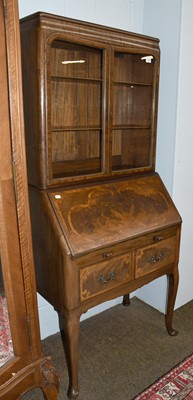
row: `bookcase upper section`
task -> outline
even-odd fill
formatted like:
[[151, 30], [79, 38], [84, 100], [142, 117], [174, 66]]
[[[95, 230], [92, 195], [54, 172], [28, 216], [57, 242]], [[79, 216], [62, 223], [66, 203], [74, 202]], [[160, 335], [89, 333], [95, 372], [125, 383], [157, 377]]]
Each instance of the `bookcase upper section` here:
[[38, 13], [21, 20], [21, 33], [24, 103], [25, 109], [25, 125], [29, 183], [40, 188], [59, 186], [82, 181], [100, 180], [115, 177], [154, 171], [155, 167], [156, 132], [159, 70], [159, 40], [154, 38], [106, 27], [43, 13]]

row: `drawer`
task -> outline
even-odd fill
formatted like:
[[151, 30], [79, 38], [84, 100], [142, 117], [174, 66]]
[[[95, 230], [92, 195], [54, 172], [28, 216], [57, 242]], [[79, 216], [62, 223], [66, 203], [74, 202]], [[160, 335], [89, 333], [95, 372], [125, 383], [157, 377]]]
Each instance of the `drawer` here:
[[175, 262], [177, 247], [177, 239], [176, 235], [172, 236], [172, 237], [162, 240], [156, 244], [147, 246], [142, 248], [136, 252], [136, 258], [135, 279], [145, 275], [162, 268]]
[[126, 240], [123, 242], [117, 243], [107, 247], [96, 250], [93, 252], [89, 252], [85, 254], [74, 259], [78, 268], [89, 266], [96, 263], [101, 262], [109, 258], [120, 256], [125, 253], [127, 254], [131, 251], [150, 245], [153, 245], [160, 241], [164, 240], [176, 234], [176, 226], [174, 226], [169, 228], [155, 231], [147, 234]]
[[133, 271], [132, 254], [128, 253], [118, 257], [114, 257], [110, 259], [88, 267], [80, 269], [80, 298], [82, 302], [96, 295], [106, 292], [123, 284], [132, 280], [133, 278]]

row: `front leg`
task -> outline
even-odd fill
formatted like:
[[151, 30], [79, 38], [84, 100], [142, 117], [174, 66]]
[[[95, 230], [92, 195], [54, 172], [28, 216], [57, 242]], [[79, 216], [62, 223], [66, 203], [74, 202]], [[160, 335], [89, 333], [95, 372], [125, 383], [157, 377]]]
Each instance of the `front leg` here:
[[167, 308], [167, 312], [165, 316], [165, 320], [166, 328], [169, 334], [169, 335], [174, 336], [178, 335], [178, 332], [172, 328], [172, 324], [173, 312], [176, 298], [179, 280], [179, 276], [178, 267], [176, 266], [171, 274], [168, 274], [168, 297]]
[[59, 320], [61, 336], [67, 363], [69, 379], [69, 386], [67, 394], [69, 399], [72, 400], [76, 400], [79, 394], [78, 375], [78, 350], [79, 340], [80, 318], [80, 314], [76, 309], [71, 311], [66, 311], [59, 315]]
[[122, 304], [125, 306], [129, 306], [130, 304], [130, 293], [129, 293], [125, 295], [124, 294]]

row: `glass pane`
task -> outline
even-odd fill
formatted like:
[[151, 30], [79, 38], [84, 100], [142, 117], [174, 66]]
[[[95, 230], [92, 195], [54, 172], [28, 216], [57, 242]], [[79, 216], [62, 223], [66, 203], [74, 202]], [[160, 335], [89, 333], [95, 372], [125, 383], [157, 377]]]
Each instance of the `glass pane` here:
[[131, 83], [144, 84], [152, 84], [153, 80], [154, 61], [154, 57], [148, 54], [129, 54], [125, 53], [115, 52], [114, 59], [114, 81]]
[[44, 394], [43, 394], [42, 390], [41, 390], [39, 388], [31, 390], [24, 394], [21, 398], [21, 400], [45, 400]]
[[66, 42], [57, 40], [52, 42], [51, 53], [51, 75], [59, 77], [69, 77], [97, 79], [102, 79], [101, 56], [101, 50], [95, 49]]
[[129, 126], [129, 125], [145, 127], [149, 127], [151, 123], [152, 99], [152, 87], [143, 87], [131, 85], [115, 84], [114, 87], [113, 117], [113, 125], [125, 125]]
[[113, 132], [112, 149], [112, 166], [113, 170], [120, 170], [134, 168], [138, 168], [148, 166], [150, 161], [151, 137], [151, 130], [140, 129], [136, 130], [131, 129], [129, 130], [117, 130]]
[[79, 81], [75, 79], [72, 81], [61, 81], [53, 80], [51, 88], [52, 108], [52, 118], [51, 122], [53, 131], [56, 128], [78, 128], [82, 127], [86, 129], [88, 128], [95, 127], [100, 128], [101, 124], [101, 82]]
[[101, 130], [83, 131], [71, 131], [53, 131], [52, 136], [52, 150], [53, 172], [54, 177], [56, 178], [79, 175], [84, 175], [84, 174], [100, 172], [101, 166], [100, 154], [101, 150]]
[[50, 118], [51, 132], [50, 142], [53, 177], [58, 178], [98, 173], [102, 171], [102, 122], [103, 118], [102, 111], [103, 81], [103, 54], [102, 50], [96, 49], [62, 41], [56, 40], [52, 43], [51, 50], [50, 68], [51, 80], [51, 114]]
[[152, 132], [153, 89], [154, 65], [155, 60], [153, 56], [146, 54], [130, 54], [115, 52], [114, 57], [114, 71], [113, 94], [112, 149], [112, 170], [119, 170], [148, 167], [151, 163], [151, 159], [152, 151], [151, 152], [153, 130]]
[[1, 261], [0, 262], [0, 367], [2, 367], [13, 355], [13, 349], [11, 335], [9, 321], [5, 292], [3, 279]]

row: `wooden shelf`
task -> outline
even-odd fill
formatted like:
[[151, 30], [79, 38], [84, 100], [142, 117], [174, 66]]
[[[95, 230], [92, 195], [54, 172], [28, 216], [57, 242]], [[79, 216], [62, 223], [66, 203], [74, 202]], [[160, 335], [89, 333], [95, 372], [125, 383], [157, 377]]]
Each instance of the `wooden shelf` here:
[[65, 133], [67, 131], [78, 131], [76, 132], [81, 131], [79, 132], [86, 131], [84, 132], [91, 131], [99, 131], [103, 128], [99, 126], [93, 127], [87, 127], [89, 126], [82, 127], [64, 126], [62, 127], [52, 127], [52, 133], [57, 132], [63, 132]]
[[59, 178], [73, 176], [89, 174], [94, 174], [101, 171], [101, 159], [99, 158], [91, 158], [93, 159], [81, 160], [69, 160], [65, 162], [53, 162], [53, 174], [55, 178]]
[[117, 80], [113, 82], [115, 86], [116, 85], [130, 86], [131, 88], [135, 88], [135, 86], [137, 87], [150, 86], [151, 88], [152, 84], [152, 83], [135, 82], [129, 81], [119, 81]]
[[54, 81], [63, 81], [67, 80], [72, 81], [91, 82], [100, 83], [104, 81], [101, 79], [92, 78], [71, 76], [51, 76], [51, 80]]
[[152, 128], [151, 127], [149, 124], [148, 126], [142, 125], [113, 125], [112, 128], [114, 130], [145, 130], [143, 129], [147, 130]]

